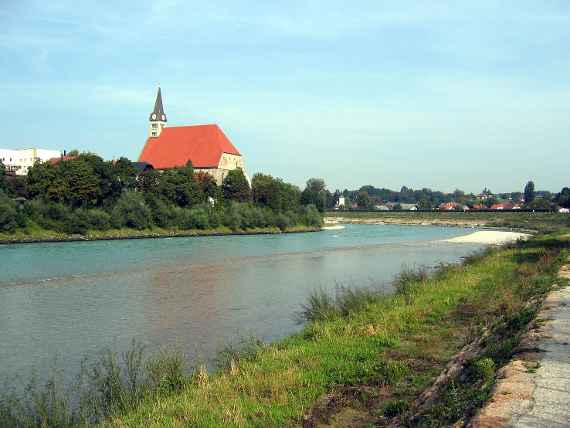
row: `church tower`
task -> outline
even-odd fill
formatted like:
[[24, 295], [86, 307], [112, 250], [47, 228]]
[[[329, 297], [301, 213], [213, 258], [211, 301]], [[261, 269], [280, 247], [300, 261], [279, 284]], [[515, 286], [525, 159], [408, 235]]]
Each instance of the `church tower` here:
[[149, 138], [157, 137], [161, 134], [162, 130], [166, 125], [167, 119], [163, 107], [161, 92], [160, 86], [159, 85], [153, 112], [150, 114], [149, 119], [150, 122], [149, 127]]

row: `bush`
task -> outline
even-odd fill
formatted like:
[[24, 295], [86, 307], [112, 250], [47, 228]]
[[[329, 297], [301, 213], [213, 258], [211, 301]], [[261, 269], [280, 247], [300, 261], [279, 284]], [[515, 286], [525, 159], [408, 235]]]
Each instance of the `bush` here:
[[322, 217], [320, 213], [314, 205], [307, 205], [309, 206], [304, 206], [300, 208], [300, 223], [301, 223], [307, 226], [314, 227], [321, 227], [323, 222]]
[[195, 208], [191, 209], [181, 209], [178, 211], [176, 224], [179, 228], [184, 229], [208, 229], [210, 225], [209, 220], [209, 216], [208, 211], [204, 208]]
[[114, 227], [126, 227], [141, 230], [151, 227], [152, 223], [152, 214], [143, 197], [142, 194], [135, 191], [126, 191], [121, 195], [112, 211], [112, 222]]
[[111, 225], [111, 218], [110, 214], [103, 210], [99, 209], [90, 209], [85, 212], [87, 222], [90, 228], [97, 230], [108, 230]]
[[14, 201], [13, 201], [0, 191], [0, 232], [11, 232], [15, 230], [18, 225], [18, 210]]
[[278, 213], [275, 217], [275, 226], [277, 226], [281, 231], [285, 231], [290, 225], [291, 223], [289, 218], [286, 214], [282, 213]]

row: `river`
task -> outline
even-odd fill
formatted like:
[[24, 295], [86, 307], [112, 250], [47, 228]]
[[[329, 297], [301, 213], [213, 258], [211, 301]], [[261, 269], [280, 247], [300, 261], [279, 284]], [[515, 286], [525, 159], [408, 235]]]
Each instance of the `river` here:
[[254, 336], [270, 342], [300, 329], [294, 315], [313, 290], [321, 288], [333, 291], [338, 284], [361, 287], [373, 284], [390, 289], [389, 281], [404, 267], [433, 266], [441, 262], [455, 262], [478, 249], [480, 245], [444, 243], [440, 240], [469, 233], [467, 229], [424, 226], [373, 225], [347, 225], [345, 229], [299, 234], [210, 237], [32, 244], [0, 246], [0, 379], [34, 371], [40, 375], [55, 367], [64, 368], [69, 372], [77, 372], [82, 357], [107, 347], [120, 352], [128, 348], [133, 338], [151, 347], [174, 346], [183, 351], [190, 360], [210, 360], [217, 350], [240, 337]]

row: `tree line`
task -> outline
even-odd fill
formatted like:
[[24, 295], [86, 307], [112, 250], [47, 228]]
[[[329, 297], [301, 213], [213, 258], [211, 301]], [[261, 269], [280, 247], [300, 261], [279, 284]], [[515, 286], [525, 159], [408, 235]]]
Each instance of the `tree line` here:
[[296, 186], [266, 174], [255, 174], [249, 184], [241, 168], [230, 171], [220, 187], [210, 174], [194, 171], [192, 165], [160, 171], [152, 169], [138, 170], [133, 162], [125, 158], [114, 161], [106, 161], [93, 153], [84, 153], [54, 162], [39, 162], [29, 169], [27, 176], [9, 176], [0, 162], [0, 232], [12, 232], [22, 228], [29, 231], [40, 228], [71, 234], [84, 234], [88, 231], [127, 228], [142, 230], [157, 227], [171, 229], [213, 229], [224, 227], [235, 231], [259, 228], [276, 227], [282, 230], [297, 226], [318, 227], [323, 223], [319, 210], [325, 210], [321, 200], [326, 191], [324, 180], [312, 179], [307, 182], [307, 188], [302, 191]]
[[495, 204], [505, 201], [510, 201], [521, 204], [527, 209], [554, 210], [557, 206], [570, 208], [570, 187], [564, 187], [558, 194], [547, 191], [536, 191], [534, 181], [529, 181], [525, 186], [522, 192], [518, 191], [494, 194], [491, 190], [484, 188], [480, 194], [467, 193], [459, 189], [451, 193], [445, 193], [427, 188], [415, 189], [404, 186], [398, 191], [385, 188], [379, 188], [369, 185], [363, 186], [356, 190], [346, 190], [342, 192], [336, 191], [332, 197], [338, 201], [339, 196], [344, 196], [348, 200], [346, 208], [350, 207], [354, 204], [361, 209], [370, 209], [377, 205], [388, 203], [403, 204], [416, 204], [419, 210], [431, 210], [437, 208], [441, 203], [454, 202], [471, 207], [478, 205], [489, 208]]

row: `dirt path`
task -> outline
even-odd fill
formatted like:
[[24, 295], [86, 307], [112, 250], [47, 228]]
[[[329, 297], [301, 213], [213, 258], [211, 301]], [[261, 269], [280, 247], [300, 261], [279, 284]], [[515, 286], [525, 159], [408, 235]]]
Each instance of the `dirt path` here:
[[[542, 309], [537, 318], [536, 326], [528, 333], [519, 347], [519, 352], [511, 362], [501, 370], [490, 401], [469, 424], [470, 427], [515, 427], [520, 428], [535, 427], [570, 427], [570, 286], [551, 292], [545, 301]], [[559, 277], [570, 280], [570, 263], [560, 270]]]

